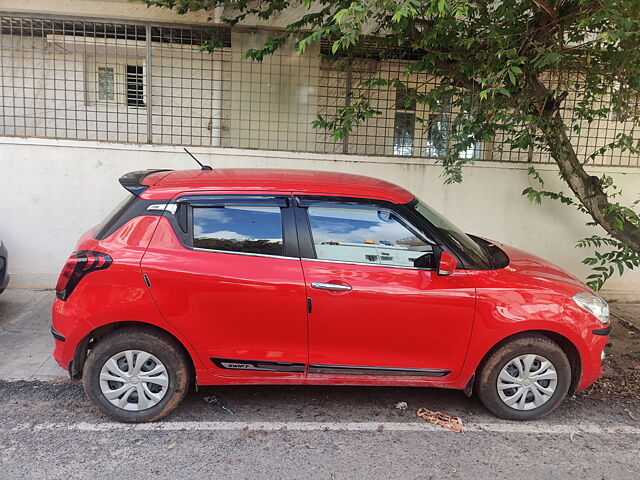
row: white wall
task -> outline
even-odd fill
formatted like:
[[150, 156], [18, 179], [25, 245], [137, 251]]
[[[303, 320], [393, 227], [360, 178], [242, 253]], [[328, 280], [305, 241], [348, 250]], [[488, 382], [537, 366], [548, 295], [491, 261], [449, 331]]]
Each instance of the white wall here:
[[[51, 287], [80, 234], [103, 218], [125, 194], [117, 180], [124, 172], [149, 168], [194, 168], [194, 162], [177, 147], [168, 147], [55, 140], [9, 138], [0, 138], [0, 235], [10, 252], [9, 270], [13, 275], [13, 286], [42, 286]], [[321, 169], [368, 175], [391, 181], [411, 190], [465, 230], [510, 244], [546, 258], [583, 278], [590, 272], [579, 261], [589, 252], [574, 248], [575, 241], [597, 231], [584, 225], [588, 218], [557, 202], [545, 201], [542, 206], [533, 205], [521, 195], [522, 189], [529, 185], [526, 169], [513, 165], [488, 162], [465, 168], [465, 181], [459, 185], [443, 185], [440, 167], [428, 160], [396, 157], [367, 157], [213, 148], [192, 148], [202, 161], [217, 167], [255, 167]], [[594, 169], [595, 173], [607, 172], [623, 190], [628, 201], [640, 192], [640, 169], [612, 169]], [[606, 284], [610, 296], [640, 298], [640, 270], [622, 278], [614, 277]], [[560, 182], [553, 167], [539, 166], [549, 188], [567, 190]]]
[[302, 55], [295, 53], [293, 40], [289, 40], [281, 49], [260, 62], [241, 60], [243, 52], [249, 49], [261, 49], [272, 32], [265, 31], [239, 32], [233, 31], [231, 37], [231, 48], [229, 64], [230, 75], [225, 80], [224, 88], [231, 101], [225, 114], [230, 117], [230, 129], [224, 133], [223, 145], [244, 148], [297, 151], [314, 149], [317, 133], [311, 123], [317, 117], [318, 94], [318, 81], [320, 65], [318, 44], [311, 47]]

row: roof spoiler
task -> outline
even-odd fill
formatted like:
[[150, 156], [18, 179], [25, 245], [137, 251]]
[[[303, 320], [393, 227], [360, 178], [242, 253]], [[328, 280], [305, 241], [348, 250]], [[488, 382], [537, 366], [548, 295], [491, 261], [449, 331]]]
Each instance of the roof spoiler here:
[[127, 173], [121, 177], [119, 179], [120, 184], [128, 191], [137, 197], [144, 192], [149, 186], [142, 183], [145, 178], [149, 175], [160, 172], [169, 172], [174, 171], [169, 169], [149, 169], [145, 170], [135, 171]]

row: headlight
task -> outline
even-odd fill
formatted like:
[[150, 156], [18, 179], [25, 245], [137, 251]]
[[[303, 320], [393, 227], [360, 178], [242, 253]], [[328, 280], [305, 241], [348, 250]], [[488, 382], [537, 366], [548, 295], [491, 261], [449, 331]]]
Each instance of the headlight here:
[[609, 324], [609, 308], [607, 303], [603, 299], [596, 295], [587, 291], [583, 291], [572, 296], [572, 298], [577, 305], [594, 316], [603, 324]]

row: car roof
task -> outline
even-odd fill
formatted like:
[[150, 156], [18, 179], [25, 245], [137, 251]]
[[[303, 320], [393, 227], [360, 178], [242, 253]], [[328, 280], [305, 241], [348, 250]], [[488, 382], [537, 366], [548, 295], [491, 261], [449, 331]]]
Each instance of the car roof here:
[[308, 170], [284, 169], [261, 169], [244, 168], [234, 169], [159, 171], [151, 173], [144, 178], [141, 183], [150, 187], [141, 196], [142, 198], [155, 199], [172, 197], [183, 192], [195, 190], [206, 192], [231, 192], [256, 193], [260, 192], [279, 193], [292, 193], [302, 195], [326, 195], [361, 198], [373, 198], [398, 203], [407, 203], [415, 197], [410, 192], [392, 183], [371, 177], [344, 173]]

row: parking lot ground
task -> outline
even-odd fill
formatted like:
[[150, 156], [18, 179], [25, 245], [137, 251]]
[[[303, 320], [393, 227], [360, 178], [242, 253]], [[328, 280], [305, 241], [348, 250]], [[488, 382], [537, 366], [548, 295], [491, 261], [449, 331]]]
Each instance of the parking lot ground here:
[[[0, 381], [0, 470], [3, 478], [55, 479], [88, 478], [215, 478], [348, 479], [429, 478], [476, 479], [509, 477], [517, 473], [517, 479], [638, 479], [640, 460], [640, 404], [630, 399], [612, 401], [597, 394], [575, 396], [548, 417], [534, 422], [509, 422], [492, 417], [474, 397], [467, 399], [462, 392], [420, 388], [272, 386], [206, 387], [190, 393], [183, 404], [165, 420], [149, 424], [121, 424], [110, 421], [88, 402], [78, 382]], [[463, 419], [464, 435], [427, 424], [414, 414], [420, 406], [445, 412]], [[408, 403], [403, 411], [394, 406], [400, 401]], [[223, 410], [219, 403], [234, 413]]]

